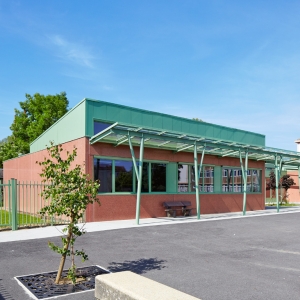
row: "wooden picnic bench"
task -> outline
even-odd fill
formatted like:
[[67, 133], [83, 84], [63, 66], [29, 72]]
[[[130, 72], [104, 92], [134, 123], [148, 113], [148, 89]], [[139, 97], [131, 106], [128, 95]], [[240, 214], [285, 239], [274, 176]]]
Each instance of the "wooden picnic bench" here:
[[163, 202], [163, 205], [165, 208], [166, 213], [167, 217], [174, 217], [175, 219], [177, 211], [181, 211], [183, 216], [190, 216], [193, 209], [188, 207], [191, 206], [191, 202], [189, 201], [166, 201], [168, 202]]

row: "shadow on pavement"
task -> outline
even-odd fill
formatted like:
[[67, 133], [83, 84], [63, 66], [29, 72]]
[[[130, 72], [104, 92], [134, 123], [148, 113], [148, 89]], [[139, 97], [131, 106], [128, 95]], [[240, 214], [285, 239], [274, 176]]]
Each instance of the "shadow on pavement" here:
[[143, 274], [151, 270], [161, 270], [161, 269], [166, 267], [165, 265], [164, 267], [165, 260], [159, 260], [156, 258], [150, 258], [146, 259], [142, 258], [142, 259], [130, 261], [118, 262], [112, 262], [108, 265], [108, 269], [112, 272], [131, 271], [138, 274]]
[[0, 300], [14, 300], [10, 295], [5, 289], [1, 282], [2, 280], [1, 278], [0, 280]]

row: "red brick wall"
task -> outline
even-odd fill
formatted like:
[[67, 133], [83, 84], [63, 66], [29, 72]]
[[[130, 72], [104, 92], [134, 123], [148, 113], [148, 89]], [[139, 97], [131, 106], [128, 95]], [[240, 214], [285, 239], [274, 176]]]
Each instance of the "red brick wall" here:
[[[136, 195], [100, 195], [101, 206], [96, 204], [87, 208], [87, 221], [100, 221], [118, 219], [131, 219], [135, 218], [136, 201]], [[232, 212], [237, 212], [242, 210], [243, 195], [239, 194], [200, 194], [200, 206], [201, 214]], [[141, 218], [159, 217], [165, 217], [165, 212], [162, 203], [165, 201], [187, 200], [192, 202], [192, 207], [196, 208], [196, 196], [193, 194], [163, 194], [159, 195], [153, 194], [142, 194], [141, 198], [140, 215]], [[93, 175], [93, 155], [131, 158], [129, 146], [123, 145], [116, 147], [110, 144], [103, 144], [99, 143], [89, 146], [89, 142], [87, 138], [86, 143], [86, 151], [87, 172]], [[164, 160], [172, 162], [182, 162], [193, 163], [193, 153], [166, 151], [158, 149], [145, 148], [144, 155], [144, 160]], [[210, 155], [205, 155], [204, 164], [231, 166], [241, 167], [239, 159], [226, 157], [222, 158]], [[260, 210], [265, 208], [264, 192], [261, 194], [247, 194], [247, 210]], [[249, 168], [257, 168], [262, 169], [262, 178], [266, 177], [265, 176], [264, 162], [258, 161], [249, 161]], [[139, 158], [139, 148], [134, 147], [136, 160]], [[262, 179], [262, 192], [265, 190], [265, 183]], [[199, 154], [199, 162], [201, 156]]]
[[[39, 174], [41, 173], [41, 167], [35, 162], [39, 161], [39, 162], [44, 160], [44, 157], [48, 157], [48, 153], [47, 150], [43, 150], [33, 153], [29, 154], [16, 158], [9, 160], [4, 162], [4, 168], [3, 166], [4, 174], [4, 180], [5, 182], [12, 178], [14, 178], [20, 181], [30, 181], [41, 182], [41, 178]], [[82, 138], [63, 144], [64, 149], [71, 152], [73, 150], [74, 146], [77, 147], [77, 154], [76, 163], [82, 165], [85, 161], [85, 138]]]
[[[91, 205], [87, 208], [86, 217], [87, 222], [98, 221], [124, 219], [131, 219], [135, 218], [136, 201], [136, 195], [99, 195], [101, 206], [97, 204]], [[94, 155], [117, 157], [131, 158], [129, 146], [123, 145], [116, 147], [110, 144], [98, 143], [90, 146], [88, 138], [83, 138], [63, 144], [64, 149], [71, 151], [75, 145], [78, 149], [77, 164], [81, 164], [85, 163], [86, 172], [93, 176], [93, 159]], [[40, 174], [41, 168], [35, 161], [42, 161], [47, 154], [47, 150], [43, 150], [4, 162], [4, 180], [6, 181], [11, 178], [15, 178], [20, 181], [32, 181], [41, 182]], [[200, 194], [201, 214], [231, 212], [242, 211], [242, 194]], [[140, 214], [141, 218], [158, 217], [166, 216], [162, 203], [165, 201], [187, 200], [192, 202], [192, 207], [196, 208], [195, 194], [142, 194]], [[144, 159], [149, 160], [164, 160], [172, 162], [182, 162], [193, 163], [193, 153], [187, 153], [183, 152], [175, 153], [171, 151], [166, 151], [158, 149], [145, 148], [144, 155]], [[231, 166], [235, 166], [240, 167], [239, 159], [226, 157], [222, 158], [210, 155], [205, 155], [204, 164]], [[260, 194], [247, 194], [247, 210], [255, 210], [264, 209], [264, 193]], [[262, 179], [265, 175], [264, 162], [249, 161], [249, 168], [257, 168], [262, 169]], [[139, 148], [134, 148], [136, 158], [139, 159]], [[265, 186], [264, 179], [262, 182], [262, 189], [264, 192]]]

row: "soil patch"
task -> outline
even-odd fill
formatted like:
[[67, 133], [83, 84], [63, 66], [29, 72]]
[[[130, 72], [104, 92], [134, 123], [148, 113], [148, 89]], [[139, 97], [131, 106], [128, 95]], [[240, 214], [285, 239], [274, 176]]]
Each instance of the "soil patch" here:
[[95, 277], [98, 275], [110, 273], [108, 271], [98, 266], [89, 266], [87, 267], [77, 268], [76, 274], [77, 276], [77, 281], [74, 286], [68, 278], [67, 279], [68, 270], [64, 270], [62, 274], [62, 279], [59, 284], [55, 284], [55, 280], [57, 272], [58, 271], [52, 272], [21, 276], [15, 277], [18, 282], [27, 290], [34, 295], [36, 299], [46, 299], [63, 295], [91, 290], [95, 288]]

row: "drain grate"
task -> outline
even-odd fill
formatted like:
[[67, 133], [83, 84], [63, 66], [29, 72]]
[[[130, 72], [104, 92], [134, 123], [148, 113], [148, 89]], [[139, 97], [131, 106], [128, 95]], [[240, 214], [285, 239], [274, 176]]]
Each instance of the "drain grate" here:
[[[74, 285], [69, 283], [63, 284], [55, 284], [55, 280], [57, 272], [52, 272], [37, 274], [21, 276], [17, 276], [16, 279], [28, 290], [38, 299], [44, 299], [73, 293], [87, 291], [95, 288], [95, 278], [97, 275], [106, 274], [110, 272], [98, 266], [89, 266], [87, 267], [77, 268], [76, 275], [82, 280]], [[62, 274], [62, 278], [66, 277], [68, 272], [67, 270], [64, 270]]]

